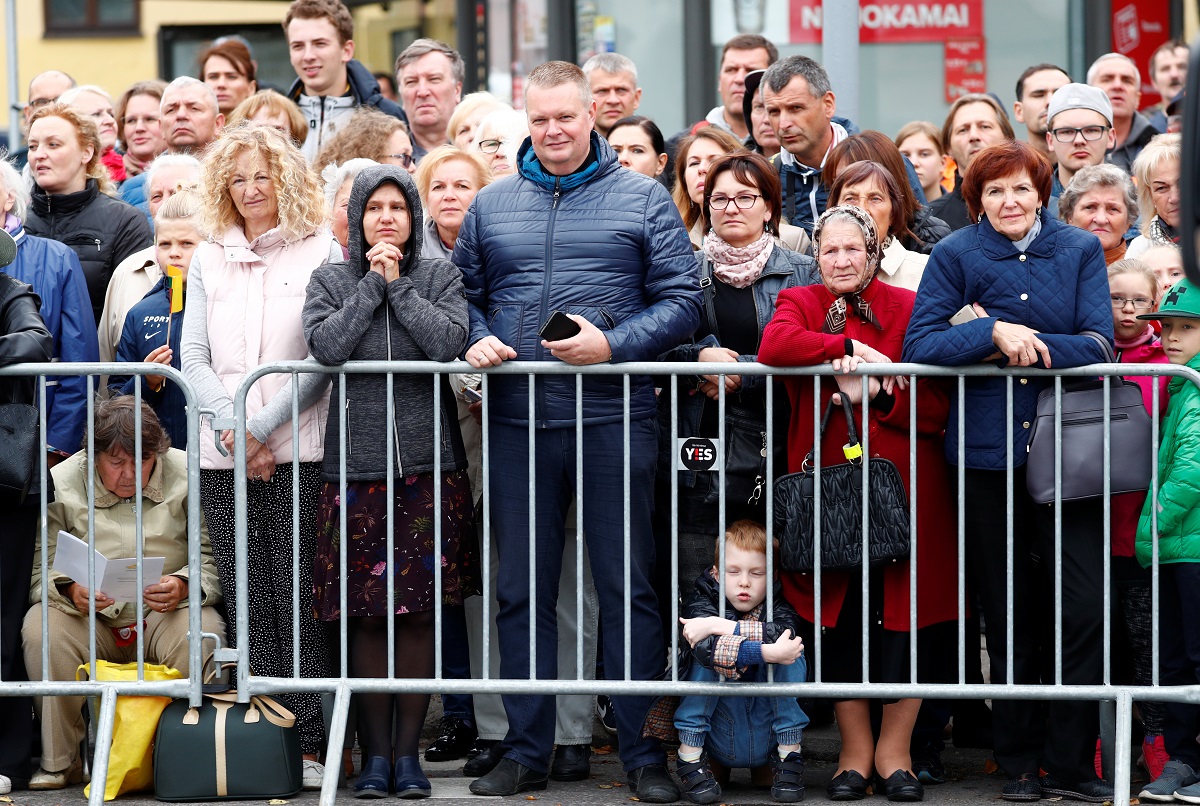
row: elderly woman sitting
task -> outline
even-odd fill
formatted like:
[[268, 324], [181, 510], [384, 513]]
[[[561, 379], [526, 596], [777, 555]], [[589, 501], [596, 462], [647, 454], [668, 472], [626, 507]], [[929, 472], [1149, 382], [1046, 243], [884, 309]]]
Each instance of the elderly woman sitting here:
[[[144, 557], [165, 557], [163, 577], [145, 580], [141, 614], [136, 603], [115, 601], [99, 590], [95, 591], [97, 658], [124, 663], [136, 660], [138, 621], [141, 617], [146, 661], [165, 664], [187, 674], [189, 666], [187, 606], [189, 587], [187, 515], [189, 509], [186, 454], [174, 448], [150, 406], [141, 403], [141, 458], [135, 460], [136, 408], [132, 396], [119, 396], [97, 404], [92, 431], [95, 451], [95, 530], [91, 546], [108, 558], [135, 556], [137, 478], [140, 474]], [[86, 579], [76, 580], [52, 571], [43, 585], [40, 544], [34, 556], [30, 603], [22, 628], [25, 663], [31, 680], [74, 680], [78, 666], [89, 662], [89, 593]], [[84, 697], [41, 697], [42, 762], [28, 785], [33, 790], [59, 789], [81, 781], [82, 767], [78, 752], [86, 728], [80, 712]], [[48, 567], [53, 565], [59, 530], [88, 541], [88, 456], [85, 448], [52, 469], [55, 497], [47, 507]], [[225, 626], [216, 608], [222, 596], [204, 522], [200, 535], [202, 631], [221, 635]], [[42, 666], [43, 641], [49, 646], [49, 668]], [[48, 621], [43, 630], [42, 597], [48, 600]]]

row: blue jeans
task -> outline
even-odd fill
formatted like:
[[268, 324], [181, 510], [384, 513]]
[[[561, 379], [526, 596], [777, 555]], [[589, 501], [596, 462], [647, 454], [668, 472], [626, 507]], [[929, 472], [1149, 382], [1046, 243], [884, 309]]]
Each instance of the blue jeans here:
[[[501, 651], [501, 678], [527, 680], [530, 676], [529, 638], [530, 616], [530, 509], [536, 517], [533, 604], [537, 679], [556, 679], [558, 643], [556, 608], [565, 537], [565, 518], [576, 488], [576, 432], [574, 428], [535, 430], [535, 496], [530, 489], [527, 427], [491, 422], [489, 436], [492, 523], [500, 562], [497, 628]], [[629, 608], [631, 629], [630, 680], [652, 680], [664, 668], [665, 658], [657, 600], [650, 580], [655, 556], [651, 519], [657, 450], [653, 418], [630, 422], [629, 519], [625, 519], [623, 423], [588, 425], [583, 428], [583, 527], [599, 604], [604, 664], [609, 679], [624, 678], [625, 609]], [[555, 730], [555, 700], [553, 696], [503, 695], [509, 725], [506, 756], [539, 772], [547, 771]], [[665, 755], [658, 741], [641, 737], [642, 724], [654, 698], [649, 696], [613, 697], [622, 764], [627, 772], [652, 764], [665, 764]], [[625, 526], [629, 525], [629, 593], [625, 592]]]
[[[768, 763], [777, 744], [799, 744], [809, 720], [793, 696], [761, 697], [715, 696], [694, 695], [683, 697], [675, 715], [675, 723], [681, 743], [705, 748], [710, 756], [725, 767], [756, 767]], [[802, 657], [789, 665], [772, 665], [775, 681], [781, 683], [806, 682], [806, 660]], [[693, 660], [687, 680], [694, 682], [716, 683], [719, 679], [718, 674]]]

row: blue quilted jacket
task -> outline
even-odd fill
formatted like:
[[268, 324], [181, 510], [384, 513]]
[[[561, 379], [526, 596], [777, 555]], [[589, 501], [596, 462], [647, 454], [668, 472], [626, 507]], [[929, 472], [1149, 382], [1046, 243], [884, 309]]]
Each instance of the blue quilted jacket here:
[[[622, 168], [606, 141], [592, 133], [590, 158], [577, 173], [557, 178], [544, 172], [527, 138], [518, 154], [518, 174], [486, 187], [476, 195], [461, 226], [452, 260], [462, 270], [470, 316], [469, 346], [492, 334], [514, 349], [521, 361], [557, 361], [540, 345], [539, 329], [555, 309], [583, 316], [605, 333], [612, 351], [612, 362], [650, 361], [691, 338], [700, 321], [701, 299], [696, 262], [685, 227], [665, 188], [653, 179]], [[535, 422], [544, 429], [575, 426], [575, 380], [573, 376], [540, 376], [535, 385]], [[622, 377], [586, 376], [583, 386], [583, 416], [588, 425], [620, 421], [622, 417]], [[528, 386], [526, 376], [496, 376], [489, 385], [490, 415], [505, 423], [528, 423]], [[647, 375], [631, 377], [630, 419], [653, 418], [656, 408], [653, 383]]]
[[[1052, 369], [1080, 366], [1108, 360], [1097, 339], [1080, 334], [1087, 330], [1101, 335], [1111, 343], [1113, 336], [1108, 280], [1102, 249], [1096, 236], [1053, 219], [1043, 209], [1040, 232], [1024, 254], [1017, 251], [1013, 242], [995, 231], [987, 219], [957, 231], [935, 246], [922, 278], [906, 336], [903, 361], [955, 367], [978, 364], [996, 352], [991, 335], [996, 320], [1022, 324], [1037, 330], [1050, 352]], [[1006, 468], [1005, 382], [1004, 378], [974, 378], [965, 382], [965, 459], [966, 467], [997, 470]], [[1051, 377], [1034, 373], [1013, 383], [1013, 466], [1023, 465], [1039, 392], [1052, 383]], [[948, 320], [963, 306], [977, 301], [990, 315], [953, 327]], [[947, 428], [946, 457], [957, 465], [958, 422], [956, 397]]]

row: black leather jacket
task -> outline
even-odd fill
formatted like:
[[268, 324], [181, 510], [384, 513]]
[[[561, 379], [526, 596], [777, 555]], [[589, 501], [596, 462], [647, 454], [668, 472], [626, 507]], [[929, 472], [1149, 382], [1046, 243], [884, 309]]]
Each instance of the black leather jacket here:
[[[39, 312], [40, 300], [29, 286], [0, 271], [0, 366], [22, 363], [45, 363], [51, 360], [54, 344]], [[36, 380], [34, 376], [1, 376], [0, 381], [0, 403], [35, 404]], [[40, 479], [36, 474], [24, 506], [39, 506]]]

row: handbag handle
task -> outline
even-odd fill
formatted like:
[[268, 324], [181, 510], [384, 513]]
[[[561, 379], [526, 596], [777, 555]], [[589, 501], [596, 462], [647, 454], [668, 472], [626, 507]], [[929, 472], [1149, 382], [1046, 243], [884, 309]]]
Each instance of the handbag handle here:
[[[848, 430], [848, 444], [842, 448], [848, 461], [852, 463], [860, 461], [863, 453], [859, 442], [852, 405], [844, 392], [837, 393], [841, 399], [841, 406], [847, 422]], [[822, 418], [818, 439], [822, 441], [826, 433], [831, 416], [838, 405], [831, 396]], [[813, 451], [810, 450], [802, 463], [802, 470], [806, 470], [812, 467]]]

